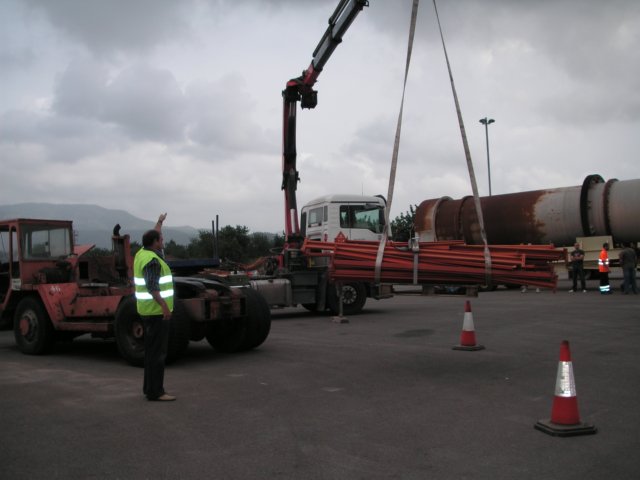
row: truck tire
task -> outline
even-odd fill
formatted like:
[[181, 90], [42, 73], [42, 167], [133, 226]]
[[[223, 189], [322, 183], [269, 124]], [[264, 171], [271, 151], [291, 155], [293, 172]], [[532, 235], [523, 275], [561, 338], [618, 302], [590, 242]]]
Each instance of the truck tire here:
[[115, 335], [117, 347], [120, 354], [129, 364], [140, 367], [144, 366], [144, 325], [141, 318], [137, 312], [135, 297], [126, 297], [120, 304], [116, 312], [115, 319]]
[[265, 341], [270, 331], [271, 322], [270, 309], [268, 303], [260, 293], [249, 288], [242, 289], [245, 294], [246, 300], [247, 321], [245, 339], [241, 348], [243, 350], [250, 350], [258, 347]]
[[210, 327], [206, 335], [207, 342], [217, 351], [224, 353], [234, 353], [242, 350], [245, 341], [247, 328], [246, 327], [246, 318], [241, 319], [234, 319], [218, 322]]
[[176, 300], [171, 318], [166, 363], [170, 363], [181, 357], [187, 349], [190, 339], [190, 320], [182, 303], [178, 300]]
[[14, 320], [14, 335], [16, 343], [23, 354], [40, 355], [50, 352], [54, 344], [54, 331], [49, 317], [45, 309], [40, 300], [34, 297], [26, 297], [20, 301], [16, 309]]
[[[143, 367], [145, 355], [144, 350], [144, 324], [137, 312], [135, 297], [128, 297], [121, 303], [116, 313], [115, 322], [115, 333], [117, 346], [121, 356], [131, 365]], [[181, 303], [176, 301], [170, 325], [169, 338], [167, 350], [167, 363], [171, 363], [183, 355], [189, 343], [189, 320]]]
[[[342, 283], [343, 297], [343, 315], [353, 315], [361, 312], [366, 302], [366, 288], [362, 283], [352, 282], [350, 283]], [[333, 315], [339, 315], [339, 298], [336, 289], [335, 284], [329, 284], [327, 288], [327, 304], [329, 309]]]

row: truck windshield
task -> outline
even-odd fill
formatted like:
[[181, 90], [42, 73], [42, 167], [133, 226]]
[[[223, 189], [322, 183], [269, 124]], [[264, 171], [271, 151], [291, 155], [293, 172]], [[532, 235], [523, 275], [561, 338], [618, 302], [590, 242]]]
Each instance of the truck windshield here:
[[22, 251], [25, 259], [62, 258], [69, 256], [72, 252], [71, 238], [69, 229], [62, 227], [56, 227], [44, 225], [28, 225], [23, 227], [22, 232]]
[[[15, 231], [10, 232], [8, 227], [0, 227], [0, 263], [7, 263], [11, 261], [17, 261], [18, 257], [16, 245], [15, 240]], [[14, 248], [13, 251], [10, 248], [10, 237], [13, 235]]]
[[366, 229], [376, 233], [383, 233], [384, 218], [383, 207], [379, 206], [373, 207], [362, 205], [342, 205], [340, 208], [340, 228], [349, 228]]

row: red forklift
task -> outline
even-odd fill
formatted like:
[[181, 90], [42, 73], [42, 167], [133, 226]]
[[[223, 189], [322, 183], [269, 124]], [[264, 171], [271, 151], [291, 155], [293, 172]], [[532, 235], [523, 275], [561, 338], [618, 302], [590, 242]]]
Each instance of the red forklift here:
[[[23, 353], [37, 355], [50, 352], [57, 340], [69, 340], [86, 333], [101, 338], [114, 338], [121, 355], [131, 364], [142, 365], [144, 360], [144, 328], [137, 313], [132, 280], [132, 259], [129, 236], [120, 234], [119, 224], [114, 228], [111, 255], [91, 255], [94, 245], [75, 246], [72, 221], [27, 219], [0, 220], [0, 321], [12, 323], [16, 344]], [[205, 273], [181, 276], [181, 271], [174, 271], [175, 306], [171, 326], [167, 361], [175, 360], [183, 354], [189, 342], [206, 339], [217, 350], [229, 353], [256, 348], [266, 340], [270, 329], [270, 312], [266, 302], [259, 293], [248, 288], [231, 287], [218, 277]]]

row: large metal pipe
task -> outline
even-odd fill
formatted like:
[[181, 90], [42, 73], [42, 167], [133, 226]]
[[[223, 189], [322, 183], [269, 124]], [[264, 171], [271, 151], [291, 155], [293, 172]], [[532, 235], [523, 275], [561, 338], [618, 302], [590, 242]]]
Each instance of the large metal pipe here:
[[[488, 244], [552, 244], [560, 246], [572, 245], [577, 237], [586, 236], [611, 235], [616, 243], [640, 241], [640, 179], [620, 181], [613, 179], [606, 182], [598, 175], [588, 175], [580, 186], [480, 197]], [[464, 240], [468, 244], [482, 244], [473, 197], [468, 196], [458, 200], [445, 197], [423, 201], [416, 210], [416, 230], [421, 241]]]

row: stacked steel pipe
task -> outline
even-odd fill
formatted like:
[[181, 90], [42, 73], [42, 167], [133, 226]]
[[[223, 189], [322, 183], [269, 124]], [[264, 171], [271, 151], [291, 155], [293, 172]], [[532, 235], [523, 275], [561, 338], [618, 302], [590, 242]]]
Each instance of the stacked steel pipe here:
[[[417, 255], [417, 283], [436, 285], [486, 285], [488, 277], [493, 285], [525, 285], [555, 289], [558, 281], [552, 263], [566, 259], [566, 249], [557, 249], [552, 245], [497, 245], [489, 246], [491, 258], [491, 271], [487, 272], [485, 266], [484, 246], [467, 245], [459, 241], [445, 241], [443, 242], [419, 242], [417, 251], [408, 248], [406, 243], [387, 242], [383, 256], [380, 281], [386, 283], [413, 284], [415, 259]], [[304, 254], [310, 257], [329, 257], [331, 279], [338, 281], [361, 281], [374, 282], [378, 242], [353, 241], [337, 242], [325, 242], [306, 240], [302, 248]]]

